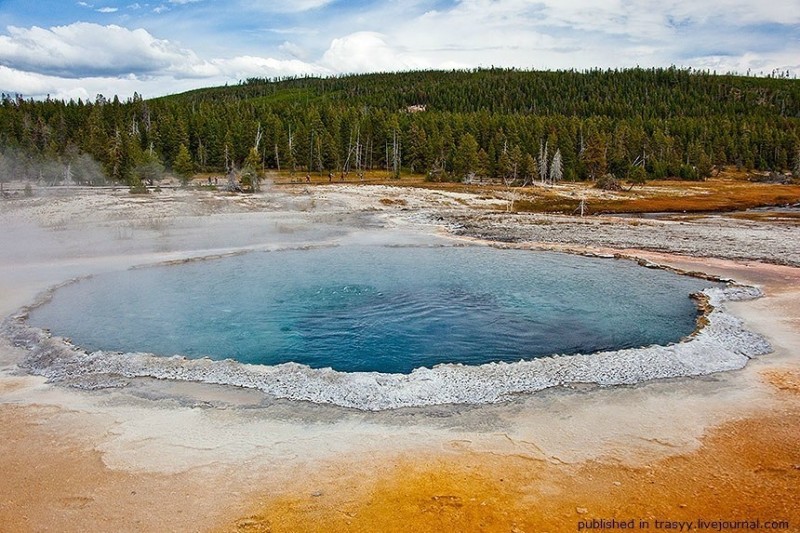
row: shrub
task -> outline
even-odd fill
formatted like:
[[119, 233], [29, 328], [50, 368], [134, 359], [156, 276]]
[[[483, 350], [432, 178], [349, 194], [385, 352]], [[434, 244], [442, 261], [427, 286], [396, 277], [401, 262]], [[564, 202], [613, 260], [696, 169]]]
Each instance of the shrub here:
[[642, 185], [646, 183], [647, 177], [647, 172], [642, 166], [638, 165], [631, 168], [628, 174], [628, 181], [633, 185]]
[[605, 174], [597, 180], [595, 186], [596, 188], [608, 191], [617, 191], [622, 190], [622, 186], [613, 174]]
[[137, 175], [131, 179], [131, 182], [129, 190], [130, 194], [145, 194], [150, 193], [146, 186], [141, 179]]

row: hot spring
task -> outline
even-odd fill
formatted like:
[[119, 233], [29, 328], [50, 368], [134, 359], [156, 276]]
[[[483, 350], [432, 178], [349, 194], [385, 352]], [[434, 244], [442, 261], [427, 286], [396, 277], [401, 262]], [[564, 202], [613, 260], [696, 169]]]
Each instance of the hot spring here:
[[146, 352], [166, 356], [181, 354], [191, 358], [233, 359], [247, 364], [274, 365], [289, 362], [346, 372], [410, 373], [413, 369], [447, 363], [478, 365], [489, 362], [529, 360], [555, 354], [590, 353], [677, 342], [695, 329], [698, 310], [689, 296], [714, 283], [664, 271], [643, 268], [629, 261], [483, 247], [353, 246], [254, 252], [232, 257], [109, 273], [82, 280], [55, 291], [51, 301], [33, 310], [28, 323], [49, 330], [90, 351]]

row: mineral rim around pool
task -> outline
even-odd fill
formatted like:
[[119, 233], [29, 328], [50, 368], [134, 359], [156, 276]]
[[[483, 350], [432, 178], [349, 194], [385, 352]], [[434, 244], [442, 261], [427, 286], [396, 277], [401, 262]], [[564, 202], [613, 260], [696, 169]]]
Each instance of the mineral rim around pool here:
[[770, 349], [762, 339], [744, 330], [734, 316], [712, 311], [706, 329], [691, 341], [675, 344], [695, 330], [698, 311], [689, 295], [705, 289], [718, 304], [726, 298], [754, 297], [755, 291], [725, 288], [708, 281], [640, 267], [634, 262], [482, 247], [419, 247], [343, 246], [250, 253], [235, 257], [111, 273], [80, 281], [55, 291], [51, 301], [32, 311], [28, 323], [70, 338], [82, 350], [66, 347], [64, 355], [37, 362], [35, 349], [29, 367], [54, 379], [79, 375], [148, 376], [225, 383], [258, 388], [276, 396], [371, 409], [456, 402], [485, 402], [564, 383], [632, 383], [652, 378], [700, 374], [741, 367], [749, 357]]

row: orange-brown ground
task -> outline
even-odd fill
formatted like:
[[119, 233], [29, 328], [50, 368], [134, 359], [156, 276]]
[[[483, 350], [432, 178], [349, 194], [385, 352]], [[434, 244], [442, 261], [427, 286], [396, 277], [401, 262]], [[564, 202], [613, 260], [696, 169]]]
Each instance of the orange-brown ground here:
[[[607, 193], [595, 189], [592, 183], [565, 183], [555, 188], [538, 186], [512, 189], [517, 197], [514, 203], [514, 211], [571, 214], [578, 209], [582, 197], [587, 197], [589, 213], [605, 213], [720, 212], [749, 209], [756, 207], [800, 204], [800, 184], [788, 185], [754, 182], [750, 180], [757, 174], [728, 168], [706, 181], [651, 180], [645, 185]], [[368, 184], [378, 184], [402, 187], [406, 186], [478, 194], [501, 200], [507, 197], [511, 189], [497, 184], [470, 184], [426, 181], [424, 175], [404, 175], [398, 180], [385, 171], [367, 171], [363, 180], [353, 172], [343, 179], [340, 174], [333, 177], [333, 183]], [[293, 176], [274, 173], [273, 182], [282, 185], [297, 183], [305, 184], [305, 173], [297, 173]], [[329, 183], [327, 173], [310, 173], [311, 185]], [[498, 209], [506, 210], [504, 205], [498, 205]]]
[[[587, 212], [592, 213], [664, 213], [722, 212], [749, 209], [754, 207], [792, 205], [800, 202], [800, 185], [781, 185], [750, 182], [745, 175], [731, 172], [700, 182], [666, 181], [653, 181], [644, 186], [633, 189], [604, 194], [592, 189], [590, 184], [582, 184], [569, 194], [536, 194], [529, 198], [522, 198], [515, 203], [515, 211], [573, 213], [579, 206], [581, 196], [587, 196]], [[587, 188], [592, 195], [587, 195]]]
[[292, 486], [260, 500], [252, 513], [228, 525], [223, 531], [300, 532], [324, 531], [441, 532], [449, 531], [546, 532], [577, 531], [580, 521], [604, 519], [647, 521], [655, 531], [655, 520], [691, 521], [696, 531], [698, 520], [775, 520], [788, 522], [788, 531], [800, 531], [800, 406], [796, 400], [800, 389], [800, 373], [792, 370], [771, 370], [763, 376], [776, 387], [780, 408], [757, 416], [729, 422], [708, 431], [697, 451], [633, 467], [611, 461], [593, 461], [580, 464], [560, 464], [521, 456], [471, 452], [433, 453], [423, 457], [397, 457], [392, 461], [367, 464], [354, 458], [309, 474]]
[[205, 530], [222, 516], [228, 516], [239, 504], [236, 486], [225, 476], [194, 472], [167, 475], [130, 472], [109, 469], [103, 463], [100, 452], [94, 450], [89, 439], [66, 435], [52, 427], [51, 420], [61, 409], [53, 407], [0, 404], [0, 426], [2, 433], [0, 460], [0, 533], [38, 531], [70, 532], [109, 531], [188, 531]]
[[[571, 464], [519, 455], [464, 450], [432, 451], [428, 454], [346, 459], [297, 475], [295, 483], [263, 494], [253, 505], [251, 510], [219, 531], [283, 532], [427, 531], [546, 532], [577, 531], [580, 522], [595, 519], [644, 520], [655, 530], [655, 520], [692, 521], [696, 532], [698, 520], [775, 520], [788, 522], [788, 531], [800, 531], [800, 368], [780, 365], [760, 370], [757, 375], [770, 388], [774, 401], [749, 414], [707, 429], [698, 448], [649, 462], [625, 462], [623, 449], [600, 460]], [[736, 264], [729, 261], [674, 256], [652, 252], [632, 251], [639, 255], [689, 271], [697, 268], [762, 284], [768, 294], [777, 295], [797, 288], [798, 270], [780, 266]], [[783, 310], [785, 320], [795, 321], [799, 306], [793, 298]]]

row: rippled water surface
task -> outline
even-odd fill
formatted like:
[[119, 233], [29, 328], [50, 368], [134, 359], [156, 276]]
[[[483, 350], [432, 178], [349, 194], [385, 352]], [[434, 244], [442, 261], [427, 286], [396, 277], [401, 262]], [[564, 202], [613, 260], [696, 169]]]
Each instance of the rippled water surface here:
[[233, 358], [242, 362], [271, 365], [290, 361], [344, 371], [408, 372], [417, 367], [448, 363], [480, 364], [491, 361], [513, 361], [554, 354], [571, 354], [676, 342], [693, 330], [698, 312], [689, 296], [712, 283], [642, 267], [627, 261], [588, 258], [552, 253], [472, 247], [415, 247], [345, 246], [318, 249], [252, 253], [236, 257], [104, 274], [57, 290], [51, 302], [33, 311], [30, 323], [49, 329], [90, 350], [144, 351], [162, 355], [182, 354], [192, 357]]

